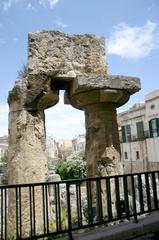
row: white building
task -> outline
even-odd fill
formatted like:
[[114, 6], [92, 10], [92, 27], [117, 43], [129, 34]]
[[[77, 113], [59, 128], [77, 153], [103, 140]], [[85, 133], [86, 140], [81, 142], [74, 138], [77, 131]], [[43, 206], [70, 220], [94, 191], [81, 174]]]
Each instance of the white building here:
[[124, 168], [126, 173], [133, 172], [145, 171], [154, 170], [159, 170], [159, 89], [150, 93], [145, 96], [145, 102], [143, 103], [136, 104], [128, 110], [118, 114], [120, 129], [121, 151]]
[[46, 139], [46, 151], [49, 159], [54, 159], [55, 161], [58, 157], [58, 148], [57, 143], [52, 136], [47, 136]]
[[85, 149], [85, 134], [80, 134], [76, 136], [75, 137], [72, 141], [73, 151], [84, 151]]

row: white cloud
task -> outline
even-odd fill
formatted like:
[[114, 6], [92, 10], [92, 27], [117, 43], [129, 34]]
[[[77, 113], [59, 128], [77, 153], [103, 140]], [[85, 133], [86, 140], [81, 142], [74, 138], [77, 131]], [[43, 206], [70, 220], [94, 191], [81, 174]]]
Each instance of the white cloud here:
[[6, 103], [0, 103], [0, 136], [7, 135], [8, 133], [8, 110], [9, 112], [8, 108], [8, 104]]
[[58, 20], [58, 21], [55, 22], [57, 26], [64, 28], [68, 27], [68, 25], [64, 23], [63, 22]]
[[27, 5], [27, 9], [30, 10], [36, 10], [33, 5], [29, 2]]
[[[20, 0], [0, 0], [0, 7], [2, 7], [5, 11], [12, 7], [15, 3], [20, 2]], [[44, 7], [46, 7], [48, 3], [48, 5], [49, 5], [52, 10], [56, 4], [57, 5], [60, 0], [38, 0], [38, 3]], [[31, 3], [30, 0], [26, 6], [27, 9], [30, 9], [35, 10], [35, 9]]]
[[39, 4], [45, 7], [46, 7], [47, 4], [49, 4], [50, 8], [54, 8], [55, 4], [56, 6], [57, 4], [60, 0], [39, 0]]
[[107, 41], [107, 45], [108, 53], [111, 54], [115, 54], [121, 56], [122, 58], [126, 58], [133, 59], [145, 57], [149, 55], [153, 49], [157, 48], [159, 43], [158, 38], [157, 27], [157, 23], [151, 21], [147, 21], [142, 27], [136, 26], [132, 27], [127, 25], [126, 23], [122, 23], [115, 26], [113, 31], [110, 35], [109, 39]]
[[3, 10], [7, 10], [12, 7], [13, 4], [19, 1], [20, 0], [1, 0], [0, 6], [2, 6]]
[[15, 42], [17, 42], [19, 39], [16, 37], [15, 36], [12, 40]]
[[31, 9], [32, 8], [32, 4], [30, 3], [29, 4], [28, 2], [27, 9]]

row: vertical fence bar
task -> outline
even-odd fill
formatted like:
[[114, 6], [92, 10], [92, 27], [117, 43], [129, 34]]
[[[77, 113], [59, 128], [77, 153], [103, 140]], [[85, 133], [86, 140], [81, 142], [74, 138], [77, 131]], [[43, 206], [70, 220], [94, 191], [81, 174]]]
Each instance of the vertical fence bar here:
[[117, 216], [119, 219], [121, 217], [120, 204], [120, 195], [119, 182], [119, 178], [117, 175], [115, 178], [115, 187], [116, 201]]
[[61, 213], [61, 209], [60, 194], [60, 185], [61, 184], [57, 183], [57, 202], [58, 212], [57, 210], [58, 214], [59, 224], [58, 222], [59, 226], [59, 230], [61, 231], [62, 230], [62, 226]]
[[113, 217], [112, 214], [112, 205], [111, 194], [110, 179], [111, 178], [106, 177], [106, 195], [107, 205], [108, 217], [108, 221], [111, 221]]
[[21, 187], [19, 187], [19, 219], [20, 229], [19, 236], [21, 240], [22, 237], [22, 216], [21, 203]]
[[59, 223], [58, 212], [58, 208], [57, 203], [58, 205], [57, 195], [57, 191], [56, 182], [54, 185], [54, 192], [55, 204], [55, 208], [56, 222], [56, 229], [57, 233], [59, 230], [59, 226], [58, 221]]
[[157, 211], [158, 207], [157, 192], [156, 185], [156, 181], [155, 172], [153, 172], [151, 173], [152, 183], [153, 196], [154, 200], [154, 207]]
[[138, 174], [138, 182], [139, 196], [140, 210], [141, 213], [144, 213], [144, 207], [143, 192], [142, 183], [141, 174]]
[[88, 219], [88, 223], [91, 224], [93, 223], [93, 219], [92, 204], [92, 193], [91, 180], [86, 180], [87, 197], [87, 207]]
[[18, 212], [19, 208], [18, 199], [18, 187], [15, 188], [16, 196], [15, 194], [16, 198], [16, 239], [19, 239], [19, 216]]
[[130, 213], [129, 206], [128, 189], [127, 176], [123, 176], [123, 182], [124, 194], [125, 206], [126, 216], [129, 218]]
[[72, 233], [72, 225], [71, 214], [71, 210], [70, 195], [70, 183], [68, 182], [66, 182], [66, 186], [67, 198], [67, 204], [68, 218], [68, 228], [69, 240], [73, 240]]
[[151, 211], [151, 200], [150, 191], [149, 178], [149, 174], [147, 173], [145, 173], [145, 178], [146, 188], [147, 202], [148, 211]]
[[1, 188], [1, 239], [3, 239], [3, 188]]
[[100, 224], [103, 220], [103, 211], [102, 204], [102, 200], [101, 191], [102, 193], [101, 184], [101, 179], [97, 179], [96, 184], [97, 192], [96, 190], [97, 194], [97, 202], [98, 216], [98, 220]]
[[48, 209], [48, 185], [45, 185], [45, 199], [46, 213], [46, 228], [48, 234], [49, 232], [49, 222]]
[[35, 237], [36, 233], [36, 227], [35, 220], [36, 222], [35, 217], [36, 219], [35, 212], [35, 191], [34, 186], [32, 186], [33, 200], [33, 233]]
[[134, 175], [131, 175], [131, 180], [132, 194], [133, 205], [133, 209], [134, 221], [137, 222], [138, 222], [137, 217], [136, 202], [135, 186], [134, 181]]
[[76, 182], [76, 195], [77, 209], [78, 224], [78, 227], [82, 226], [82, 212], [81, 209], [82, 211], [81, 200], [81, 195], [80, 182]]
[[29, 188], [29, 194], [30, 208], [30, 237], [32, 237], [32, 190], [30, 185]]
[[43, 231], [45, 235], [46, 231], [46, 220], [45, 217], [46, 219], [45, 212], [45, 188], [44, 190], [45, 186], [46, 185], [42, 185], [42, 193], [43, 207]]
[[5, 193], [5, 239], [7, 239], [7, 207], [8, 209], [7, 202], [7, 189], [6, 188], [4, 189], [5, 191], [4, 195]]

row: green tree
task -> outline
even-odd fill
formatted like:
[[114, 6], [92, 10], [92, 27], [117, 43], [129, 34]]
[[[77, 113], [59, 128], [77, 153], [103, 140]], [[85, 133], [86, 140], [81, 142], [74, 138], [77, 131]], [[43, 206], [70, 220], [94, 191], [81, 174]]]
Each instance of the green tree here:
[[83, 151], [81, 152], [82, 151], [73, 153], [65, 159], [60, 160], [55, 169], [56, 173], [60, 175], [62, 179], [73, 179], [82, 178], [86, 177], [86, 166], [85, 155]]
[[8, 151], [6, 150], [1, 158], [1, 164], [3, 165], [7, 165], [8, 161]]
[[7, 172], [8, 158], [8, 150], [6, 150], [0, 160], [0, 173], [3, 173], [2, 183], [5, 184], [7, 183]]

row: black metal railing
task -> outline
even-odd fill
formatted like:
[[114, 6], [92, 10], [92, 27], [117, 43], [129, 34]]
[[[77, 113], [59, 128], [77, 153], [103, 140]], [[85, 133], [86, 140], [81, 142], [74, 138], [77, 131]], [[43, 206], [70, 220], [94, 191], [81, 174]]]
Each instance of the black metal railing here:
[[152, 130], [151, 133], [148, 129], [147, 131], [143, 131], [142, 134], [141, 132], [139, 136], [138, 134], [134, 135], [130, 134], [123, 138], [124, 137], [120, 136], [120, 142], [123, 143], [131, 142], [140, 141], [144, 141], [145, 139], [159, 137], [159, 131], [157, 130]]
[[134, 219], [136, 223], [139, 215], [159, 210], [159, 171], [155, 171], [151, 172], [145, 172], [132, 174], [103, 177], [61, 181], [57, 182], [52, 182], [29, 184], [5, 185], [0, 186], [0, 235], [1, 239], [36, 239], [50, 236], [52, 240], [61, 236], [68, 235], [69, 239], [73, 239], [72, 233], [87, 228], [99, 225], [106, 225], [110, 222], [125, 219], [129, 220]]

